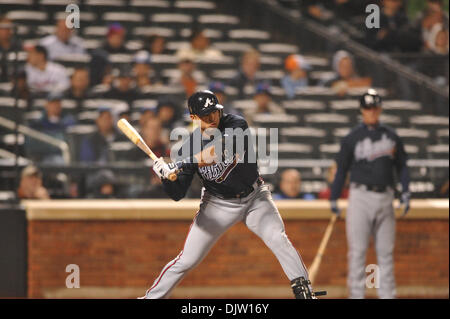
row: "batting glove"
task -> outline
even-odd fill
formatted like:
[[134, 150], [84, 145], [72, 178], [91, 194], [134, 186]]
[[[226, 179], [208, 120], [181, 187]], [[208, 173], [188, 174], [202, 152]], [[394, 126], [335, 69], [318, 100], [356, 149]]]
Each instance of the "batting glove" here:
[[411, 196], [410, 192], [403, 192], [400, 197], [400, 206], [404, 206], [404, 209], [402, 214], [401, 217], [404, 217], [408, 212], [410, 208], [410, 200]]
[[165, 162], [162, 157], [161, 157], [154, 161], [153, 169], [157, 176], [161, 179], [168, 179], [171, 174], [176, 173], [177, 173], [178, 169], [178, 166], [174, 163], [165, 163]]
[[330, 200], [330, 205], [332, 213], [336, 214], [339, 217], [341, 213], [341, 208], [340, 210], [337, 204], [337, 201], [336, 200], [332, 200], [331, 202]]

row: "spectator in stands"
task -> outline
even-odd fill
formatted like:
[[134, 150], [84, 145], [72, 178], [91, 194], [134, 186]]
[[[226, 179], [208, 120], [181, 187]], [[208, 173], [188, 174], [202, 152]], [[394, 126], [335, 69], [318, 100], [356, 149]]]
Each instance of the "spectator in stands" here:
[[176, 54], [178, 56], [185, 56], [187, 53], [193, 56], [195, 62], [202, 61], [216, 61], [221, 59], [223, 55], [221, 51], [217, 50], [218, 49], [211, 48], [209, 39], [206, 35], [204, 30], [197, 30], [193, 29], [190, 39], [190, 43], [188, 47], [180, 48]]
[[270, 113], [274, 114], [285, 113], [282, 107], [278, 106], [277, 104], [273, 102], [269, 84], [266, 82], [261, 82], [256, 86], [255, 93], [253, 97], [256, 104], [256, 108], [253, 112], [260, 114], [263, 113]]
[[101, 107], [98, 112], [96, 123], [97, 130], [83, 139], [80, 149], [80, 161], [89, 162], [108, 163], [111, 159], [109, 149], [109, 145], [116, 140], [118, 136], [114, 127], [112, 111], [106, 107]]
[[[161, 120], [156, 117], [151, 117], [146, 120], [141, 128], [140, 132], [142, 137], [146, 143], [154, 153], [158, 157], [166, 157], [170, 156], [170, 149], [167, 148], [168, 143], [168, 139], [163, 133]], [[138, 148], [133, 148], [130, 152], [129, 159], [133, 161], [145, 161], [149, 159], [148, 155], [147, 155]]]
[[65, 98], [69, 99], [82, 100], [91, 97], [90, 82], [89, 70], [85, 68], [76, 68], [73, 72], [70, 80], [71, 84], [70, 88], [66, 90], [64, 94]]
[[425, 45], [430, 42], [430, 37], [432, 30], [435, 25], [441, 25], [444, 30], [449, 30], [449, 18], [448, 13], [445, 12], [443, 0], [426, 0], [426, 7], [423, 13], [418, 18], [420, 26], [422, 33], [422, 38]]
[[162, 128], [165, 129], [168, 135], [172, 129], [182, 125], [178, 122], [179, 120], [179, 116], [181, 112], [177, 105], [172, 99], [168, 98], [160, 98], [157, 105], [156, 110], [156, 116], [161, 122]]
[[448, 30], [444, 29], [441, 24], [435, 24], [432, 28], [427, 38], [427, 42], [425, 44], [426, 49], [430, 52], [437, 55], [448, 55], [449, 51], [449, 35]]
[[117, 198], [118, 196], [117, 183], [116, 178], [114, 174], [111, 170], [103, 169], [94, 175], [93, 177], [88, 179], [88, 183], [90, 191], [87, 196], [88, 198], [105, 199], [110, 199]]
[[322, 82], [322, 85], [329, 86], [339, 95], [344, 96], [350, 88], [361, 87], [367, 87], [371, 86], [372, 79], [368, 77], [359, 77], [356, 71], [353, 57], [346, 51], [341, 50], [335, 53], [333, 57], [332, 63], [333, 69], [336, 73], [335, 77], [329, 80]]
[[[328, 168], [327, 173], [326, 179], [327, 183], [327, 187], [319, 192], [318, 197], [320, 199], [325, 199], [330, 200], [331, 188], [331, 184], [333, 183], [337, 169], [337, 165], [336, 162], [332, 162], [334, 163]], [[343, 199], [347, 199], [349, 194], [349, 176], [347, 176], [346, 182], [341, 194], [340, 198]]]
[[65, 19], [59, 19], [56, 24], [56, 29], [54, 35], [49, 35], [40, 40], [39, 44], [47, 49], [48, 55], [48, 60], [53, 60], [66, 55], [73, 54], [85, 54], [86, 52], [83, 46], [83, 40], [79, 37], [73, 34], [73, 29], [67, 27]]
[[166, 40], [163, 36], [159, 35], [151, 35], [148, 39], [147, 43], [148, 43], [147, 51], [152, 55], [155, 54], [157, 55], [162, 54], [167, 54], [166, 41]]
[[421, 37], [419, 33], [409, 22], [404, 5], [403, 0], [382, 0], [382, 7], [380, 11], [380, 28], [366, 28], [366, 45], [377, 51], [388, 52], [415, 52], [419, 51], [422, 45]]
[[42, 180], [42, 174], [38, 168], [33, 165], [29, 165], [22, 170], [21, 175], [20, 183], [19, 187], [17, 191], [17, 197], [20, 199], [51, 199], [47, 190], [43, 185]]
[[13, 75], [13, 63], [8, 61], [8, 57], [9, 53], [22, 50], [20, 42], [12, 37], [12, 31], [13, 25], [12, 21], [4, 16], [0, 16], [0, 82], [7, 82], [11, 80]]
[[246, 86], [255, 87], [257, 83], [261, 81], [261, 77], [258, 77], [257, 73], [260, 69], [260, 56], [259, 52], [254, 49], [251, 49], [243, 54], [241, 61], [240, 69], [235, 77], [230, 81], [229, 85], [234, 87], [238, 89], [238, 98], [243, 99], [245, 96]]
[[109, 25], [105, 43], [100, 47], [91, 51], [90, 71], [91, 69], [91, 84], [96, 85], [101, 83], [109, 85], [108, 80], [112, 80], [112, 68], [109, 54], [127, 54], [131, 52], [125, 47], [126, 30], [120, 23], [113, 23]]
[[105, 44], [103, 45], [103, 49], [109, 54], [120, 54], [118, 53], [125, 54], [131, 52], [125, 47], [126, 32], [125, 28], [119, 23], [112, 23], [108, 28], [107, 36]]
[[307, 16], [314, 19], [321, 21], [326, 21], [337, 18], [347, 21], [356, 16], [362, 15], [365, 11], [367, 4], [377, 2], [372, 0], [360, 0], [356, 1], [346, 0], [299, 0], [300, 10]]
[[31, 97], [29, 88], [27, 84], [27, 81], [26, 72], [24, 69], [20, 69], [16, 77], [13, 82], [15, 87], [13, 88], [16, 90], [18, 98], [20, 99], [29, 100]]
[[248, 121], [249, 125], [253, 125], [254, 116], [258, 114], [281, 114], [285, 113], [284, 109], [278, 105], [272, 100], [272, 96], [270, 90], [270, 85], [266, 82], [260, 82], [256, 87], [254, 97], [253, 95], [254, 106], [245, 110], [244, 113], [246, 120]]
[[104, 94], [104, 98], [124, 100], [130, 105], [133, 100], [137, 98], [138, 93], [135, 87], [135, 83], [134, 83], [132, 70], [129, 66], [125, 65], [120, 68], [117, 76], [113, 80], [110, 89]]
[[[60, 92], [53, 92], [48, 95], [45, 110], [40, 119], [29, 123], [30, 127], [53, 138], [65, 141], [65, 132], [67, 128], [77, 123], [72, 114], [64, 115], [61, 104], [62, 96]], [[25, 143], [26, 152], [30, 158], [39, 162], [60, 164], [64, 162], [60, 149], [46, 143], [32, 139], [27, 137]]]
[[147, 119], [151, 118], [156, 117], [155, 110], [155, 108], [153, 107], [142, 107], [140, 111], [139, 123], [139, 127], [142, 128], [147, 120]]
[[301, 190], [301, 175], [299, 171], [295, 169], [286, 169], [281, 173], [281, 177], [280, 182], [278, 186], [278, 191], [273, 195], [273, 199], [277, 200], [290, 199], [300, 199], [311, 200], [315, 199], [315, 195], [308, 193], [303, 193]]
[[225, 86], [222, 82], [216, 81], [210, 83], [208, 89], [214, 93], [218, 99], [219, 103], [220, 104], [224, 107], [223, 109], [224, 113], [231, 114], [239, 115], [241, 114], [237, 110], [227, 103], [227, 96], [225, 92]]
[[183, 87], [187, 98], [190, 96], [197, 90], [197, 86], [206, 82], [206, 79], [203, 75], [203, 73], [196, 71], [195, 56], [187, 51], [183, 53], [178, 55], [179, 62], [178, 65], [179, 75], [170, 79], [169, 85], [175, 85]]
[[47, 60], [47, 51], [44, 47], [37, 45], [28, 49], [28, 54], [27, 63], [25, 66], [27, 84], [32, 94], [46, 94], [52, 91], [57, 91], [62, 92], [69, 88], [70, 82], [65, 68], [61, 65]]
[[281, 80], [281, 84], [284, 89], [286, 93], [287, 97], [291, 99], [295, 97], [296, 89], [308, 86], [308, 71], [311, 70], [311, 67], [301, 55], [293, 54], [288, 56], [285, 60], [285, 69], [287, 73]]
[[159, 83], [159, 82], [155, 76], [155, 73], [151, 66], [151, 56], [147, 51], [143, 51], [143, 50], [136, 53], [133, 59], [133, 73], [138, 91], [142, 91], [146, 87]]

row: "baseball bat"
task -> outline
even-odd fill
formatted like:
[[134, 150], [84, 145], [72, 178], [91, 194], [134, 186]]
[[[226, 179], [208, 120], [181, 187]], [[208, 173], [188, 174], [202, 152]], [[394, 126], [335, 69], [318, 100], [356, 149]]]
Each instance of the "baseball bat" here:
[[[140, 135], [130, 123], [125, 119], [120, 119], [117, 123], [117, 125], [122, 132], [136, 145], [150, 157], [154, 161], [158, 159], [157, 157], [148, 146]], [[173, 173], [169, 175], [169, 179], [170, 181], [174, 181], [178, 178], [176, 173]]]
[[309, 269], [309, 278], [311, 282], [312, 283], [313, 283], [317, 274], [322, 258], [330, 237], [334, 228], [335, 223], [337, 219], [337, 215], [336, 214], [332, 214], [332, 216], [327, 227], [323, 237], [319, 246], [318, 250], [311, 266]]

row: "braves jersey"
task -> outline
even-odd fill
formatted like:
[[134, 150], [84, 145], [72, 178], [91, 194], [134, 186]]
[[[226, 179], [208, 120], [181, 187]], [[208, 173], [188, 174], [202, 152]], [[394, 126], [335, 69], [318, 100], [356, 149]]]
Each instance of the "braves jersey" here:
[[[198, 174], [203, 181], [203, 185], [207, 191], [214, 195], [225, 197], [233, 196], [247, 189], [256, 181], [259, 176], [252, 140], [249, 135], [244, 134], [243, 149], [236, 148], [236, 138], [234, 138], [233, 149], [223, 149], [224, 156], [222, 161], [206, 166], [189, 169], [184, 169], [178, 175], [177, 181], [173, 182], [166, 180], [163, 181], [163, 186], [168, 195], [175, 200], [179, 200], [184, 197], [192, 181], [194, 174]], [[224, 114], [221, 119], [218, 128], [221, 134], [221, 138], [224, 140], [230, 137], [229, 129], [240, 129], [244, 132], [248, 129], [248, 125], [244, 118], [237, 115], [229, 114]], [[177, 154], [181, 155], [185, 147], [189, 148], [191, 158], [195, 153], [193, 143], [195, 142], [194, 133], [192, 133]], [[201, 149], [206, 148], [212, 139], [201, 136]]]
[[337, 166], [337, 170], [335, 178], [331, 188], [331, 200], [337, 200], [340, 196], [341, 191], [346, 179], [347, 172], [350, 171], [350, 181], [355, 183], [376, 186], [394, 186], [394, 173], [396, 170], [402, 185], [403, 191], [408, 191], [409, 179], [409, 175], [407, 165], [407, 155], [405, 151], [403, 143], [393, 129], [381, 124], [371, 127], [364, 124], [360, 124], [351, 131], [341, 142], [341, 149], [336, 158]]

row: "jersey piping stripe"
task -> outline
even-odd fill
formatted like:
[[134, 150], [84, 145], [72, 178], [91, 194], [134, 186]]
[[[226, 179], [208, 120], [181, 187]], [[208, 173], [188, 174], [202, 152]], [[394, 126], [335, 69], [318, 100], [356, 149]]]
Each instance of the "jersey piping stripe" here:
[[194, 223], [200, 211], [201, 210], [198, 210], [191, 224], [187, 235], [185, 239], [185, 241], [183, 245], [183, 249], [174, 261], [174, 262], [169, 265], [163, 270], [158, 279], [157, 282], [155, 282], [153, 286], [147, 290], [145, 295], [147, 296], [148, 293], [158, 285], [163, 276], [169, 268], [171, 268], [181, 257], [184, 251], [184, 247], [186, 243], [188, 237]]

